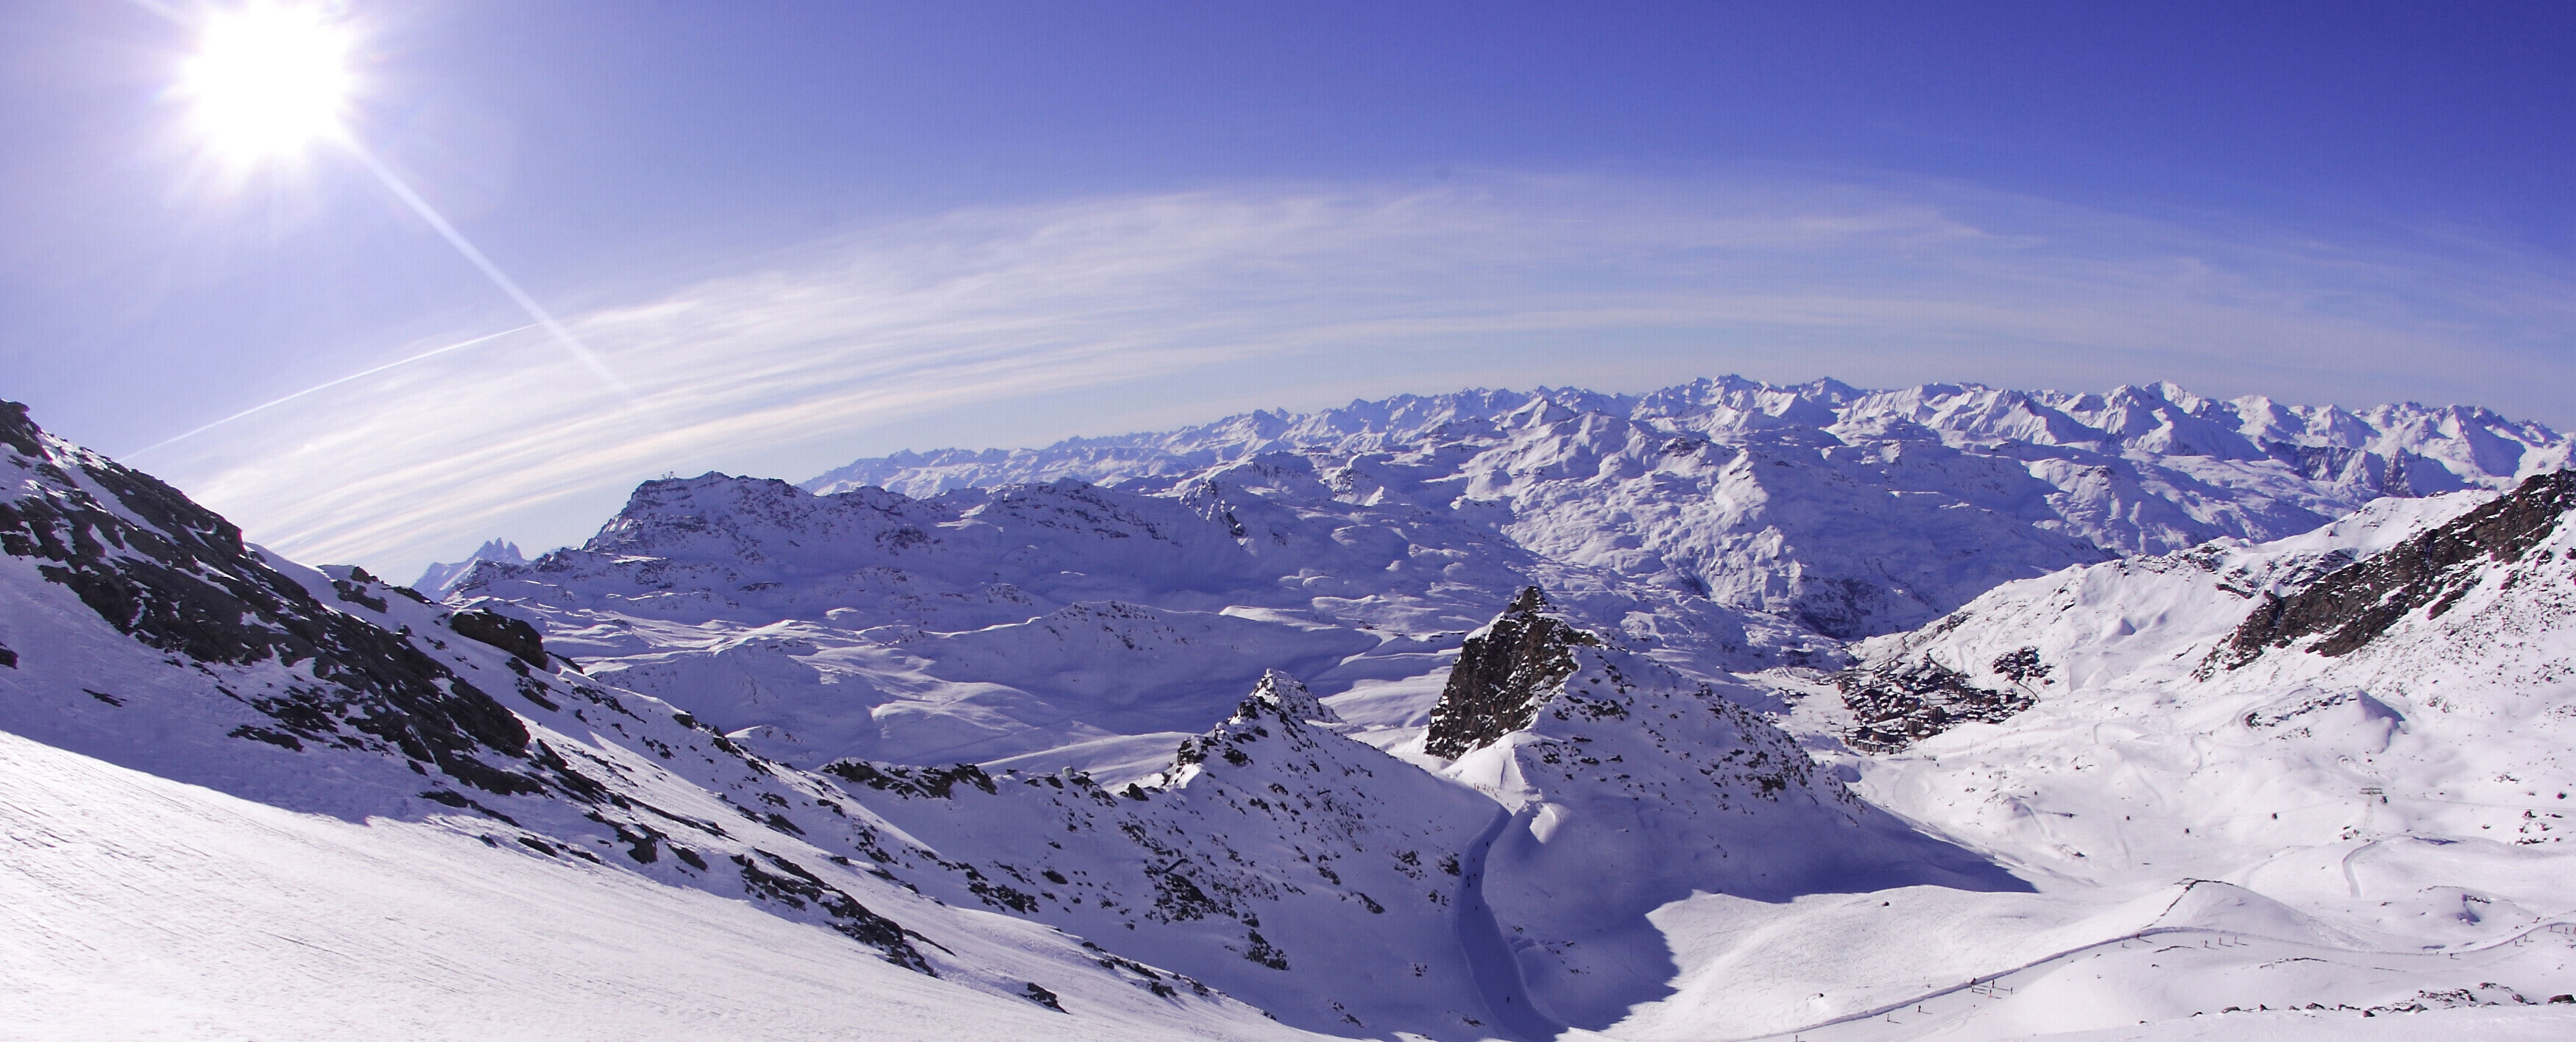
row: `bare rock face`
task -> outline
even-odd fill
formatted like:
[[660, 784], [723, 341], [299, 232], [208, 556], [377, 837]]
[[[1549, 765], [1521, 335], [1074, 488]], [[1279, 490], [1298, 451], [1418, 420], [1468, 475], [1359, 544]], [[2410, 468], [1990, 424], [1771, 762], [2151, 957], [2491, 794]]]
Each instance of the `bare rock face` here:
[[537, 669], [549, 668], [549, 662], [541, 637], [531, 625], [523, 621], [486, 610], [458, 611], [450, 620], [451, 627], [460, 635], [511, 653], [517, 660]]
[[1553, 616], [1542, 590], [1534, 586], [1525, 588], [1499, 618], [1466, 639], [1440, 700], [1431, 713], [1425, 748], [1432, 755], [1453, 759], [1530, 724], [1546, 691], [1561, 683], [1578, 668], [1570, 650], [1573, 646], [1598, 646], [1600, 639]]
[[[44, 435], [18, 403], [0, 403], [0, 459], [29, 477], [13, 496], [0, 500], [0, 553], [32, 560], [43, 579], [67, 588], [117, 631], [147, 646], [199, 664], [308, 663], [310, 681], [273, 693], [235, 695], [272, 721], [239, 729], [233, 735], [296, 749], [310, 742], [390, 751], [492, 793], [536, 792], [550, 787], [548, 766], [532, 757], [528, 731], [510, 711], [403, 638], [324, 605], [301, 585], [270, 566], [233, 524], [150, 476]], [[353, 587], [341, 594], [346, 601], [367, 595]]]
[[2233, 669], [2251, 662], [2265, 651], [2315, 637], [2307, 649], [2332, 658], [2356, 651], [2412, 612], [2429, 606], [2431, 616], [2438, 617], [2479, 581], [2481, 565], [2514, 563], [2553, 534], [2570, 510], [2576, 510], [2576, 471], [2561, 470], [2527, 478], [2517, 489], [2456, 519], [2332, 573], [2288, 597], [2267, 594], [2228, 640], [2214, 650], [2205, 664]]

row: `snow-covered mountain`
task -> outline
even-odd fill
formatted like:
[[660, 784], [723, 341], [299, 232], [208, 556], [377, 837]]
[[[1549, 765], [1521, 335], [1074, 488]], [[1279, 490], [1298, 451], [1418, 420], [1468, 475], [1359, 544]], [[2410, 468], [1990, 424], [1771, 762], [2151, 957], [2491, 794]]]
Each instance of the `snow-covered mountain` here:
[[2475, 409], [2387, 406], [2360, 412], [2202, 399], [2165, 385], [2083, 396], [1940, 386], [1867, 393], [1830, 382], [1778, 388], [1728, 378], [1641, 395], [1481, 392], [1367, 403], [1305, 417], [1256, 414], [1172, 434], [1070, 442], [1045, 450], [866, 461], [802, 486], [717, 475], [646, 483], [591, 541], [523, 565], [483, 561], [450, 588], [461, 598], [490, 597], [625, 684], [678, 700], [766, 755], [811, 767], [845, 755], [930, 764], [956, 760], [1139, 776], [1268, 668], [1291, 670], [1367, 724], [1419, 728], [1457, 642], [1524, 586], [1540, 586], [1585, 626], [1641, 643], [1659, 660], [1703, 681], [1774, 666], [1839, 666], [1844, 640], [1926, 624], [2000, 584], [2082, 564], [2173, 552], [2216, 538], [2272, 539], [2307, 531], [2395, 493], [2501, 486], [2566, 458], [2568, 438]]
[[1729, 376], [1632, 396], [1550, 389], [1401, 397], [1305, 415], [1258, 412], [1176, 432], [1071, 440], [1040, 450], [913, 453], [859, 461], [803, 483], [821, 494], [873, 487], [912, 496], [1072, 478], [1142, 492], [1168, 491], [1258, 459], [1307, 479], [1293, 494], [1441, 512], [1471, 509], [1516, 545], [1551, 559], [1703, 593], [1726, 606], [1774, 614], [1846, 639], [1920, 625], [2000, 582], [2117, 556], [2171, 552], [2224, 536], [2263, 540], [2306, 531], [2378, 497], [2497, 487], [2568, 461], [2569, 439], [2542, 426], [2471, 408], [2393, 404], [2359, 411], [2284, 405], [2259, 397], [2212, 401], [2166, 383], [2093, 394], [2006, 391], [1964, 384], [1865, 392], [1831, 381], [1776, 387]]
[[[1834, 754], [1866, 800], [1939, 831], [2052, 892], [2128, 893], [2179, 878], [2222, 881], [2235, 911], [2269, 919], [2265, 941], [2304, 939], [2313, 1002], [2360, 1006], [2412, 952], [2479, 969], [2483, 983], [2563, 992], [2569, 966], [2570, 793], [2576, 768], [2576, 470], [2533, 475], [2508, 492], [2466, 491], [2419, 499], [2389, 499], [2310, 533], [2258, 544], [2226, 539], [2178, 553], [2087, 566], [1997, 588], [1927, 628], [1861, 643], [1859, 667], [1824, 683], [1779, 677], [1799, 699], [1792, 729], [1857, 737], [1883, 755]], [[2187, 954], [2167, 959], [2234, 966], [2235, 975], [2201, 982], [2210, 994], [2281, 995], [2285, 963]], [[2440, 1001], [2475, 1002], [2486, 992], [2424, 989]], [[1957, 703], [2008, 711], [1949, 713]]]
[[450, 591], [455, 582], [469, 572], [476, 561], [489, 560], [511, 564], [525, 564], [525, 559], [517, 544], [497, 538], [484, 543], [463, 560], [450, 563], [431, 563], [412, 585], [414, 589], [442, 597]]
[[[2012, 746], [2012, 764], [1993, 764], [1992, 792], [2015, 794], [1951, 822], [2018, 833], [2010, 842], [2048, 871], [2088, 876], [2133, 872], [2127, 850], [2138, 832], [2191, 830], [2189, 843], [2152, 843], [2160, 873], [2182, 863], [2218, 874], [2294, 837], [2320, 847], [2424, 833], [2553, 850], [2575, 833], [2565, 793], [2576, 769], [2576, 524], [2576, 470], [2533, 476], [2509, 493], [2464, 492], [2418, 500], [2389, 500], [2315, 532], [2262, 544], [2222, 542], [2171, 555], [2093, 566], [1996, 589], [1931, 628], [1863, 643], [1866, 665], [1842, 678], [1856, 700], [1883, 706], [1910, 700], [1886, 678], [1939, 674], [1950, 690], [2020, 690], [2029, 709], [1997, 720], [1914, 728], [1913, 755], [1885, 761], [1978, 772], [1987, 756], [1958, 749]], [[2068, 728], [2087, 736], [2037, 755], [2034, 736]], [[2123, 750], [2117, 771], [2096, 770], [2111, 749]], [[2038, 805], [2087, 813], [2031, 817]], [[1938, 704], [1948, 690], [1910, 699]], [[2049, 840], [2028, 834], [2041, 821]]]
[[[596, 1037], [753, 1013], [765, 1001], [833, 1008], [862, 995], [982, 1038], [1061, 1030], [1110, 1039], [1169, 1031], [1277, 1035], [1257, 1011], [1204, 987], [1153, 989], [1142, 963], [1112, 962], [1075, 938], [1022, 920], [967, 910], [994, 903], [972, 866], [942, 861], [827, 779], [764, 762], [666, 703], [588, 680], [513, 618], [426, 603], [350, 567], [317, 572], [244, 544], [237, 529], [156, 480], [44, 435], [11, 403], [0, 407], [0, 447], [17, 479], [0, 505], [0, 733], [10, 856], [0, 860], [0, 884], [20, 911], [10, 938], [12, 1031], [64, 1037], [198, 1023], [227, 1036], [263, 1024], [285, 1037], [319, 1037], [334, 1030], [463, 1037], [489, 1026]], [[598, 993], [575, 1002], [515, 983], [451, 1011], [434, 995], [495, 988], [510, 969]], [[759, 980], [773, 943], [818, 959], [788, 980]], [[282, 967], [313, 1010], [276, 1009], [271, 969]], [[691, 989], [719, 997], [668, 997], [678, 965], [715, 975]], [[652, 924], [689, 926], [683, 952], [656, 952]], [[335, 995], [366, 980], [390, 992], [348, 1012]], [[759, 1034], [796, 1038], [795, 1024], [838, 1024], [804, 1011]], [[152, 997], [143, 1010], [77, 1001], [120, 994]], [[212, 938], [166, 927], [167, 901]], [[218, 924], [235, 906], [262, 909], [264, 920]], [[471, 902], [496, 893], [512, 915], [491, 915]], [[398, 925], [387, 942], [365, 908]], [[363, 876], [315, 873], [312, 860]]]
[[2562, 436], [2475, 410], [2392, 406], [2355, 413], [2199, 399], [2166, 385], [2088, 397], [1939, 386], [1886, 392], [1726, 380], [1642, 395], [1476, 392], [1013, 452], [870, 460], [806, 486], [719, 475], [649, 482], [586, 544], [525, 559], [487, 547], [438, 599], [352, 569], [285, 562], [164, 485], [0, 415], [0, 767], [2, 981], [31, 1000], [0, 1036], [180, 1035], [861, 1038], [2007, 1038], [2077, 1030], [2124, 1038], [2563, 1037], [2575, 1016], [2576, 914], [2561, 897], [2576, 695], [2576, 500]]
[[1370, 724], [1419, 724], [1456, 642], [1529, 584], [1548, 588], [1594, 625], [1632, 635], [1702, 669], [1772, 663], [1805, 653], [1803, 639], [1778, 621], [1731, 610], [1689, 590], [1638, 582], [1611, 570], [1554, 562], [1511, 543], [1477, 506], [1435, 510], [1330, 499], [1299, 460], [1257, 458], [1162, 495], [1071, 482], [951, 492], [922, 501], [871, 488], [819, 497], [784, 483], [716, 476], [646, 483], [595, 539], [521, 567], [482, 561], [456, 589], [456, 597], [524, 617], [604, 677], [661, 696], [685, 691], [693, 710], [765, 755], [811, 767], [845, 755], [928, 764], [967, 759], [1006, 766], [1079, 766], [1126, 778], [1156, 769], [1172, 744], [1218, 717], [1268, 668], [1289, 669], [1328, 697], [1368, 700], [1354, 718]]

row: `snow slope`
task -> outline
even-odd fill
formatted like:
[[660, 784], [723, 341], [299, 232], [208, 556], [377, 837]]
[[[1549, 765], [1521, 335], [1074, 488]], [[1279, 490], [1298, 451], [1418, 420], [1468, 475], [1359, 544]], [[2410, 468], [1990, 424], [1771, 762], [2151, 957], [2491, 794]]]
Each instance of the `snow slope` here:
[[1654, 910], [1696, 894], [1731, 894], [1769, 903], [1820, 892], [1862, 892], [1923, 883], [1967, 890], [2023, 889], [2025, 884], [1864, 804], [1832, 778], [1819, 773], [1787, 733], [1718, 691], [1567, 623], [1533, 587], [1501, 618], [1471, 638], [1423, 741], [1427, 752], [1453, 758], [1444, 772], [1493, 795], [1509, 818], [1492, 840], [1483, 890], [1498, 922], [1510, 930], [1517, 968], [1538, 1013], [1558, 1024], [1599, 1029], [1620, 1020], [1632, 1005], [1668, 994], [1671, 939], [1649, 919]]
[[[1942, 997], [1805, 1037], [1978, 1037], [2307, 1004], [2380, 1010], [2534, 1002], [2576, 987], [2576, 927], [2564, 885], [2576, 866], [2565, 845], [2576, 715], [2576, 473], [2537, 474], [2512, 490], [2386, 501], [2312, 533], [2266, 543], [2223, 541], [2175, 554], [2089, 566], [1997, 588], [1930, 627], [1861, 644], [1861, 666], [1830, 685], [1779, 672], [1765, 678], [1795, 699], [1790, 725], [1820, 741], [1861, 731], [1911, 698], [1918, 727], [1895, 753], [1829, 755], [1866, 799], [2009, 867], [2040, 890], [2008, 911], [2044, 932], [1994, 922], [2001, 909], [1934, 892], [1915, 915], [1972, 916], [1976, 953], [1900, 941], [1925, 994]], [[1698, 899], [1664, 913], [1712, 932], [1776, 929], [1813, 918]], [[2177, 885], [2228, 899], [2175, 923], [2183, 901], [2149, 922], [2097, 907], [2121, 895], [2153, 895]], [[2023, 693], [2028, 707], [1991, 721], [1926, 712], [1979, 691]], [[1706, 1025], [1712, 1005], [1644, 1016]], [[1703, 974], [1723, 971], [1741, 950], [1712, 953]], [[1957, 983], [2017, 965], [1972, 993]], [[2139, 982], [2173, 977], [2152, 995]]]
[[[2033, 687], [2035, 706], [1998, 724], [1965, 723], [1886, 761], [1888, 796], [1909, 807], [1930, 796], [1915, 772], [1995, 771], [1973, 811], [1946, 811], [1945, 822], [2012, 849], [2033, 868], [2090, 879], [2120, 878], [2146, 868], [2217, 875], [2297, 845], [2337, 849], [2382, 838], [2429, 835], [2556, 849], [2570, 831], [2561, 794], [2576, 776], [2576, 534], [2561, 518], [2576, 500], [2566, 472], [2533, 477], [2517, 491], [2391, 501], [2313, 533], [2265, 544], [2216, 544], [2180, 554], [2101, 565], [1996, 589], [1932, 628], [1862, 645], [1871, 662], [1940, 662], [1973, 685]], [[2498, 536], [2498, 551], [2366, 591], [2403, 611], [2382, 621], [2354, 603], [2331, 605], [2331, 622], [2385, 625], [2351, 648], [2325, 646], [2340, 630], [2299, 635], [2274, 648], [2248, 622], [2273, 619], [2277, 605], [2364, 583], [2392, 562], [2417, 562], [2445, 539], [2512, 521], [2516, 504], [2530, 507], [2519, 546]], [[1996, 664], [2026, 646], [2043, 672], [2019, 683], [1997, 672]], [[2373, 858], [2355, 846], [2353, 867]]]
[[[487, 846], [454, 821], [376, 818], [355, 822], [261, 805], [0, 733], [0, 904], [8, 908], [0, 980], [7, 982], [0, 1039], [607, 1039], [649, 1037], [760, 1039], [1289, 1038], [1301, 1035], [1240, 1014], [1182, 1020], [1066, 986], [1060, 972], [1026, 971], [1057, 981], [1067, 1013], [899, 968], [845, 939], [700, 890], [668, 886], [619, 867]], [[1048, 967], [1051, 938], [1001, 935], [995, 955], [1023, 966]]]
[[[864, 1036], [869, 1027], [816, 1013], [853, 987], [919, 1019], [940, 1005], [980, 1011], [991, 1036], [1019, 1034], [1024, 1006], [1108, 1038], [1143, 1031], [1254, 1038], [1280, 1034], [1267, 1017], [1206, 987], [1149, 988], [1145, 969], [1034, 923], [973, 908], [1008, 905], [969, 866], [940, 860], [827, 779], [771, 765], [651, 697], [595, 683], [548, 654], [535, 632], [501, 617], [418, 602], [354, 569], [314, 572], [241, 543], [238, 530], [152, 479], [42, 434], [14, 404], [0, 415], [0, 445], [18, 478], [0, 509], [0, 731], [9, 735], [0, 777], [10, 821], [11, 942], [14, 996], [50, 1011], [49, 1035], [108, 1020], [150, 1031], [235, 1037], [255, 1024], [317, 1038], [358, 1023], [377, 1031], [461, 1036], [496, 1018], [589, 1014], [632, 1025], [719, 1015], [770, 999], [805, 1001], [762, 1029], [780, 1037]], [[262, 1006], [275, 971], [315, 996], [351, 986], [335, 969], [372, 952], [393, 958], [364, 972], [388, 983], [381, 1003]], [[704, 966], [723, 1000], [654, 997], [674, 987], [665, 970]], [[557, 1004], [547, 990], [575, 980], [615, 983], [587, 1005]], [[813, 967], [759, 983], [775, 949], [819, 954]], [[686, 956], [631, 942], [664, 925], [704, 948]], [[424, 998], [477, 981], [500, 994], [452, 1008]], [[160, 1005], [101, 1009], [95, 999], [123, 988], [145, 989]], [[543, 916], [491, 917], [493, 909], [553, 908], [543, 895], [574, 895]], [[594, 967], [586, 956], [614, 942], [631, 953]], [[565, 950], [532, 948], [548, 938], [587, 939]], [[912, 1034], [898, 1021], [874, 1022], [888, 1038]]]

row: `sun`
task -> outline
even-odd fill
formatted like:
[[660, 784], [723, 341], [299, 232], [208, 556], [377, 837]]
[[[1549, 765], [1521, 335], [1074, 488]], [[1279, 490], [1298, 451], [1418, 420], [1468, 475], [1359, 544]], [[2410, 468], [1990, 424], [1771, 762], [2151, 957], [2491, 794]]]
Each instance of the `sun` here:
[[175, 92], [192, 106], [196, 127], [212, 150], [239, 164], [295, 154], [314, 141], [338, 136], [357, 81], [348, 67], [353, 41], [350, 30], [321, 7], [254, 0], [239, 8], [206, 14], [195, 52], [183, 64]]

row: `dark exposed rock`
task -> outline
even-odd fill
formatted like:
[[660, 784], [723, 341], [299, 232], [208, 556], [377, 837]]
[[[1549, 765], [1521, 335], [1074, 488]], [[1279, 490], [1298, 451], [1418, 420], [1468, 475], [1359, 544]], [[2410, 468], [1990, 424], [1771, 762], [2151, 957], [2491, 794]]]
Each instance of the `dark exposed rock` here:
[[2051, 667], [2041, 661], [2036, 647], [2024, 647], [1997, 657], [1990, 664], [1995, 673], [2016, 682], [2025, 682], [2033, 680], [2045, 681]]
[[386, 599], [366, 592], [370, 579], [362, 569], [353, 569], [353, 577], [349, 579], [333, 579], [332, 584], [340, 600], [344, 602], [358, 604], [380, 613], [385, 612], [390, 605]]
[[460, 635], [511, 653], [516, 658], [534, 668], [545, 669], [551, 667], [541, 637], [533, 626], [521, 620], [486, 610], [476, 609], [457, 612], [449, 619], [450, 627]]
[[1290, 968], [1284, 953], [1272, 945], [1256, 930], [1247, 932], [1247, 947], [1244, 954], [1246, 959], [1275, 970], [1286, 970]]
[[249, 739], [279, 746], [292, 751], [301, 751], [303, 747], [302, 741], [292, 735], [250, 725], [242, 725], [229, 732], [228, 737]]
[[16, 403], [0, 403], [0, 440], [36, 478], [16, 499], [0, 503], [0, 553], [36, 560], [39, 575], [65, 587], [115, 629], [147, 646], [204, 664], [308, 666], [316, 682], [290, 685], [283, 694], [242, 699], [278, 725], [240, 728], [234, 734], [295, 749], [305, 742], [372, 747], [398, 753], [491, 792], [539, 791], [543, 770], [497, 767], [485, 761], [529, 760], [529, 734], [516, 716], [400, 636], [317, 601], [301, 584], [269, 566], [233, 525], [160, 481], [94, 454], [49, 442]]
[[870, 788], [916, 798], [951, 798], [956, 784], [963, 782], [990, 794], [998, 792], [989, 774], [975, 764], [958, 764], [948, 768], [916, 767], [874, 763], [853, 759], [842, 759], [823, 765], [821, 772]]
[[1033, 982], [1025, 982], [1023, 995], [1031, 1001], [1059, 1013], [1065, 1012], [1056, 993]]
[[42, 431], [32, 422], [25, 404], [0, 400], [0, 443], [27, 457], [43, 456]]
[[[2035, 700], [2028, 692], [1990, 690], [1972, 685], [1965, 674], [1947, 668], [1927, 657], [1911, 662], [1900, 661], [1871, 669], [1848, 670], [1833, 677], [1846, 705], [1854, 712], [1855, 724], [1843, 735], [1846, 744], [1863, 753], [1893, 752], [1967, 721], [1998, 722], [2032, 705]], [[2035, 649], [2024, 649], [1998, 659], [1997, 671], [2018, 680], [2008, 663], [2027, 676], [2044, 675], [2048, 668], [2038, 662]]]
[[2305, 649], [2329, 657], [2354, 652], [2419, 608], [2438, 617], [2478, 582], [2482, 563], [2513, 563], [2554, 533], [2565, 515], [2576, 508], [2576, 470], [2534, 475], [2512, 491], [2453, 520], [2329, 574], [2287, 597], [2266, 593], [2231, 637], [2213, 650], [2201, 669], [2242, 667], [2270, 649], [2317, 637]]
[[1274, 703], [1249, 698], [1238, 705], [1235, 715], [1209, 732], [1183, 740], [1176, 749], [1172, 763], [1164, 772], [1167, 777], [1177, 776], [1183, 768], [1207, 762], [1211, 755], [1233, 766], [1242, 767], [1252, 763], [1252, 756], [1241, 747], [1267, 737], [1269, 732], [1262, 722], [1267, 718], [1289, 725], [1295, 723]]
[[1232, 910], [1208, 895], [1194, 880], [1178, 871], [1168, 868], [1163, 871], [1151, 873], [1156, 895], [1154, 906], [1159, 917], [1168, 923], [1229, 915]]
[[746, 889], [755, 896], [800, 910], [810, 907], [826, 917], [831, 928], [859, 942], [880, 950], [886, 961], [931, 976], [937, 975], [911, 940], [915, 935], [894, 921], [869, 910], [856, 899], [793, 862], [764, 851], [758, 851], [767, 868], [750, 856], [738, 855], [731, 858], [740, 870]]
[[1452, 759], [1529, 725], [1546, 690], [1570, 677], [1577, 667], [1570, 648], [1599, 645], [1600, 639], [1548, 613], [1549, 603], [1536, 586], [1525, 588], [1504, 612], [1479, 634], [1467, 638], [1431, 716], [1424, 749], [1432, 755]]

